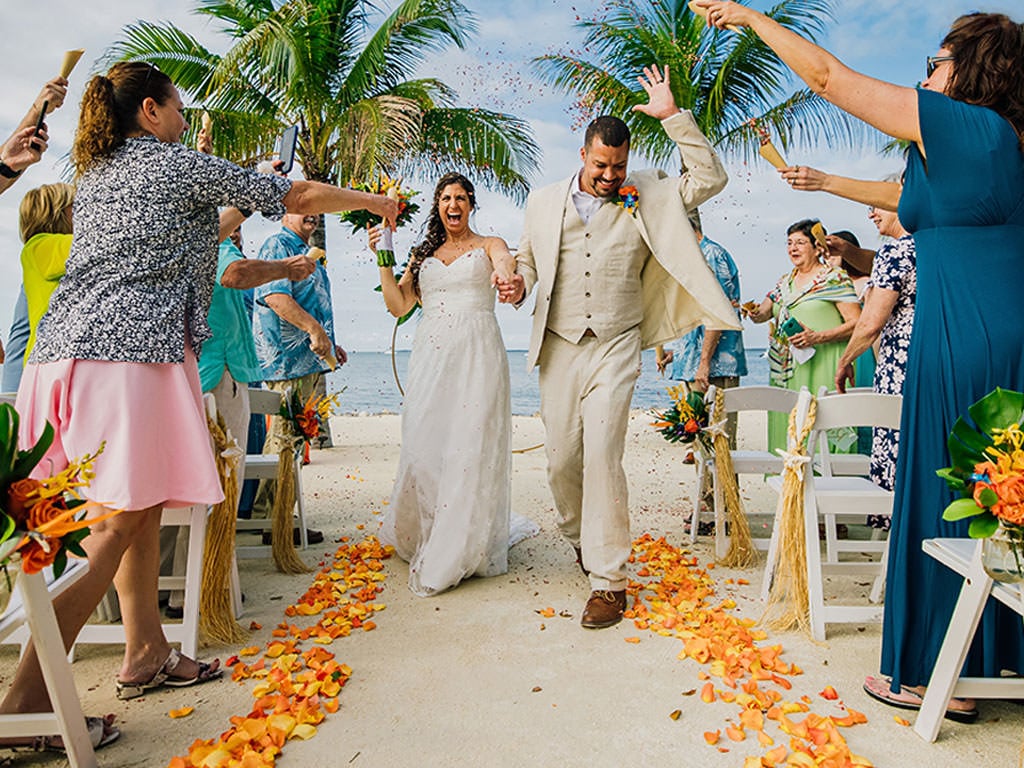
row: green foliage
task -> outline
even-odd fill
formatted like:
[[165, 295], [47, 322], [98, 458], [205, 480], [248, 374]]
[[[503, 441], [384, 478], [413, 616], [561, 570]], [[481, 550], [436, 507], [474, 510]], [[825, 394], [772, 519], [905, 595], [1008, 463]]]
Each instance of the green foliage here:
[[524, 199], [529, 177], [537, 170], [540, 154], [526, 123], [513, 116], [483, 109], [454, 106], [453, 90], [439, 80], [413, 78], [428, 53], [463, 47], [475, 28], [474, 16], [457, 0], [404, 0], [385, 16], [368, 0], [196, 0], [195, 12], [212, 20], [231, 45], [224, 54], [215, 53], [172, 24], [140, 21], [124, 28], [124, 37], [108, 51], [107, 60], [139, 60], [153, 63], [169, 75], [194, 104], [212, 117], [214, 152], [244, 165], [269, 157], [282, 130], [288, 125], [300, 125], [297, 156], [307, 179], [337, 184], [386, 174], [392, 176], [460, 170], [490, 188]]
[[[571, 53], [555, 53], [536, 58], [535, 65], [546, 82], [577, 97], [581, 124], [598, 114], [620, 115], [631, 128], [633, 149], [659, 165], [675, 160], [677, 150], [655, 119], [631, 110], [648, 99], [636, 79], [644, 67], [655, 63], [669, 67], [672, 90], [679, 106], [691, 110], [703, 133], [721, 150], [738, 153], [746, 159], [755, 158], [760, 143], [751, 118], [768, 130], [781, 150], [796, 141], [811, 143], [822, 141], [831, 146], [855, 144], [869, 135], [869, 129], [806, 89], [789, 90], [793, 78], [788, 68], [755, 34], [746, 29], [739, 34], [710, 28], [688, 8], [686, 0], [610, 0], [596, 16], [576, 23], [585, 34], [582, 57]], [[819, 37], [832, 17], [833, 0], [783, 0], [766, 13], [783, 26], [812, 41]]]

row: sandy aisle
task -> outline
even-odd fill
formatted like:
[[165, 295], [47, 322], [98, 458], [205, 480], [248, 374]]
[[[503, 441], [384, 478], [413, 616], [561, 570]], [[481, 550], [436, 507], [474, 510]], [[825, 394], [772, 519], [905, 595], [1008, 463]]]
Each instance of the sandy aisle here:
[[[577, 622], [589, 588], [556, 530], [542, 449], [514, 457], [513, 508], [539, 522], [542, 533], [512, 550], [508, 575], [469, 582], [439, 597], [421, 600], [406, 590], [406, 564], [391, 559], [376, 631], [338, 640], [329, 648], [354, 670], [337, 714], [328, 717], [312, 740], [287, 744], [280, 766], [477, 767], [638, 765], [647, 762], [679, 766], [742, 766], [745, 755], [762, 754], [752, 737], [723, 754], [703, 742], [702, 731], [723, 729], [739, 708], [720, 702], [709, 705], [682, 693], [700, 687], [697, 663], [677, 660], [681, 642], [635, 629], [630, 621], [605, 631], [583, 631]], [[870, 723], [843, 731], [853, 750], [882, 766], [1015, 765], [1024, 710], [1016, 704], [983, 701], [978, 725], [944, 723], [939, 742], [930, 746], [892, 719], [896, 711], [871, 702], [859, 689], [865, 674], [876, 671], [879, 642], [878, 626], [832, 626], [826, 647], [789, 634], [771, 637], [767, 644], [782, 643], [786, 660], [803, 668], [806, 674], [793, 678], [792, 698], [811, 696], [816, 713], [829, 711], [817, 693], [830, 683], [851, 707], [866, 713]], [[113, 646], [81, 648], [74, 670], [87, 712], [116, 712], [125, 735], [98, 755], [102, 766], [163, 766], [197, 737], [209, 738], [226, 729], [228, 716], [249, 711], [251, 683], [218, 682], [191, 689], [161, 691], [134, 702], [116, 701], [112, 686], [120, 655]], [[316, 452], [303, 475], [311, 524], [332, 537], [359, 537], [375, 529], [388, 496], [398, 456], [399, 417], [334, 417], [335, 449]], [[678, 463], [680, 452], [649, 429], [646, 415], [634, 413], [626, 446], [634, 536], [648, 531], [679, 544], [693, 486], [693, 470]], [[247, 598], [243, 624], [261, 623], [250, 644], [264, 644], [286, 605], [303, 592], [311, 577], [278, 575], [267, 560], [242, 562], [242, 585]], [[760, 570], [743, 573], [750, 586], [723, 585], [729, 573], [716, 569], [720, 595], [734, 595], [741, 615], [758, 617]], [[532, 446], [544, 440], [538, 418], [514, 418], [514, 448]], [[743, 488], [751, 512], [772, 513], [775, 501], [757, 481]], [[0, 683], [9, 680], [15, 657], [8, 647], [0, 657]], [[66, 765], [62, 758], [16, 758], [15, 765]], [[197, 709], [188, 719], [169, 720], [166, 711], [189, 703]], [[534, 612], [548, 605], [571, 616], [544, 619]], [[227, 657], [238, 648], [213, 647], [203, 655]], [[694, 552], [704, 563], [711, 549], [703, 538]], [[305, 554], [308, 563], [330, 549], [322, 545]], [[758, 433], [758, 423], [741, 423], [741, 434]], [[641, 637], [639, 645], [623, 642], [630, 636]], [[683, 710], [677, 721], [668, 716], [675, 709]]]

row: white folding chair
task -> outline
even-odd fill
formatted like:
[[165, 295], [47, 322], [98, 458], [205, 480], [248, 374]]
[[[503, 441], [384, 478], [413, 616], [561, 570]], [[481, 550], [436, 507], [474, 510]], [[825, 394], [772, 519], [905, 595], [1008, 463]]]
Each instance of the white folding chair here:
[[[817, 640], [825, 640], [825, 624], [873, 621], [881, 620], [881, 605], [826, 604], [824, 597], [824, 575], [870, 575], [875, 579], [871, 597], [876, 604], [882, 591], [887, 560], [888, 541], [835, 541], [835, 524], [840, 519], [863, 519], [867, 514], [892, 516], [893, 494], [862, 477], [815, 476], [812, 465], [818, 437], [815, 433], [834, 428], [863, 426], [899, 428], [901, 396], [862, 392], [827, 396], [818, 400], [814, 429], [808, 439], [808, 453], [811, 460], [804, 466], [804, 520], [807, 555], [808, 596], [812, 636]], [[838, 552], [881, 553], [881, 561], [840, 561]], [[822, 561], [819, 522], [823, 523], [827, 538], [831, 537], [832, 552]], [[764, 580], [765, 594], [774, 576], [775, 561], [770, 557]], [[770, 552], [776, 551], [779, 522], [777, 515]], [[781, 479], [772, 477], [768, 484], [781, 492]]]
[[[730, 413], [738, 415], [744, 412], [771, 412], [790, 413], [797, 403], [798, 393], [792, 390], [769, 386], [748, 386], [723, 389], [725, 414], [715, 413], [715, 387], [710, 387], [706, 395], [709, 411], [709, 423], [724, 421]], [[715, 549], [717, 558], [726, 555], [729, 542], [726, 530], [726, 519], [725, 504], [714, 461], [711, 457], [699, 462], [697, 469], [697, 482], [691, 521], [690, 544], [696, 541], [705, 473], [711, 473], [715, 527]], [[746, 449], [731, 451], [734, 472], [738, 475], [748, 474], [769, 475], [782, 473], [783, 461], [780, 456], [767, 450], [755, 450]], [[754, 545], [761, 549], [766, 549], [769, 539], [755, 538]]]
[[977, 678], [959, 677], [988, 599], [996, 599], [1024, 617], [1024, 589], [1023, 585], [995, 582], [984, 569], [981, 560], [981, 541], [969, 539], [949, 539], [942, 538], [922, 541], [922, 548], [929, 555], [964, 577], [964, 581], [929, 682], [914, 727], [915, 732], [926, 741], [935, 741], [951, 697], [1024, 699], [1024, 681], [1019, 677], [995, 678]]
[[[275, 454], [246, 454], [244, 480], [276, 479], [279, 457]], [[284, 397], [289, 395], [265, 389], [249, 388], [250, 409], [253, 415], [278, 415]], [[295, 463], [296, 512], [301, 548], [308, 548], [307, 530], [305, 524], [303, 492], [301, 478], [302, 452], [296, 451]], [[252, 531], [270, 530], [271, 521], [265, 518], [255, 519], [239, 518], [236, 522], [236, 531], [240, 533]], [[273, 548], [269, 545], [236, 546], [236, 557], [244, 558], [267, 557]]]
[[16, 632], [23, 631], [34, 639], [42, 674], [52, 708], [52, 712], [0, 715], [0, 737], [15, 737], [61, 735], [71, 768], [97, 768], [98, 764], [92, 746], [53, 608], [52, 599], [88, 572], [87, 560], [69, 559], [67, 567], [60, 578], [47, 583], [44, 573], [31, 574], [19, 573], [15, 592], [5, 612], [0, 618], [0, 643]]

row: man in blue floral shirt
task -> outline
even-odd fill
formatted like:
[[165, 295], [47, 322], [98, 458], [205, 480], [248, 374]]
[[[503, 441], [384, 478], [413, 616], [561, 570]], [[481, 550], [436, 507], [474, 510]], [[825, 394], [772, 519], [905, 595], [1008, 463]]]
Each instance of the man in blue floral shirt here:
[[[742, 336], [742, 331], [707, 331], [701, 325], [677, 341], [669, 351], [658, 350], [657, 363], [659, 370], [663, 370], [671, 362], [671, 379], [687, 382], [693, 390], [703, 392], [711, 385], [721, 388], [737, 387], [741, 376], [745, 376], [748, 372]], [[719, 244], [709, 239], [703, 234], [698, 210], [693, 210], [687, 214], [706, 261], [718, 280], [727, 297], [736, 309], [738, 319], [741, 299], [739, 271], [730, 254]], [[727, 427], [731, 446], [735, 449], [736, 429], [736, 415], [729, 416]], [[711, 488], [701, 488], [702, 498], [709, 499]], [[687, 463], [693, 462], [688, 456]]]
[[[254, 294], [253, 331], [262, 377], [268, 388], [279, 392], [298, 389], [303, 400], [314, 393], [322, 382], [324, 374], [330, 370], [327, 360], [333, 356], [341, 365], [348, 359], [345, 351], [335, 344], [333, 314], [329, 279], [325, 266], [318, 262], [315, 273], [301, 281], [277, 280], [257, 287]], [[318, 217], [287, 214], [282, 219], [282, 231], [266, 239], [257, 258], [264, 260], [286, 259], [309, 251], [309, 240], [318, 223]], [[273, 503], [274, 481], [262, 481], [253, 512], [268, 510]], [[272, 418], [264, 453], [278, 453], [276, 416]]]

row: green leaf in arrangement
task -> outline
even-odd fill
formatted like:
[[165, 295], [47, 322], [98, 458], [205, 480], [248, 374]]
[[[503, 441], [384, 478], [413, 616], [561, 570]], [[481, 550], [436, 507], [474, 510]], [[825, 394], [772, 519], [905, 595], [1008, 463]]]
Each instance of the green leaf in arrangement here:
[[964, 479], [957, 474], [957, 470], [953, 467], [948, 467], [936, 471], [937, 476], [945, 480], [949, 488], [954, 491], [959, 491], [965, 489], [967, 485]]
[[987, 538], [993, 535], [999, 527], [999, 521], [995, 516], [987, 512], [971, 520], [969, 528], [969, 536], [972, 538]]
[[47, 421], [42, 434], [32, 449], [25, 451], [18, 451], [12, 471], [12, 479], [21, 479], [28, 476], [32, 469], [40, 462], [53, 441], [55, 433], [52, 425]]
[[963, 498], [952, 502], [947, 506], [942, 515], [943, 519], [949, 521], [954, 521], [976, 516], [987, 512], [983, 508], [978, 506], [973, 498]]
[[987, 434], [991, 434], [996, 429], [1003, 429], [1013, 424], [1021, 422], [1024, 409], [1024, 393], [997, 388], [967, 409], [970, 416], [978, 427]]
[[0, 404], [0, 485], [4, 485], [11, 480], [11, 475], [17, 453], [18, 421], [18, 414], [9, 403]]
[[987, 434], [981, 433], [971, 425], [964, 418], [958, 418], [954, 425], [950, 436], [950, 440], [957, 439], [969, 450], [975, 452], [977, 456], [973, 463], [978, 463], [984, 460], [984, 453], [985, 449], [992, 445], [992, 440]]
[[977, 500], [983, 506], [988, 508], [992, 507], [999, 502], [999, 498], [995, 491], [990, 488], [984, 488], [980, 493]]

